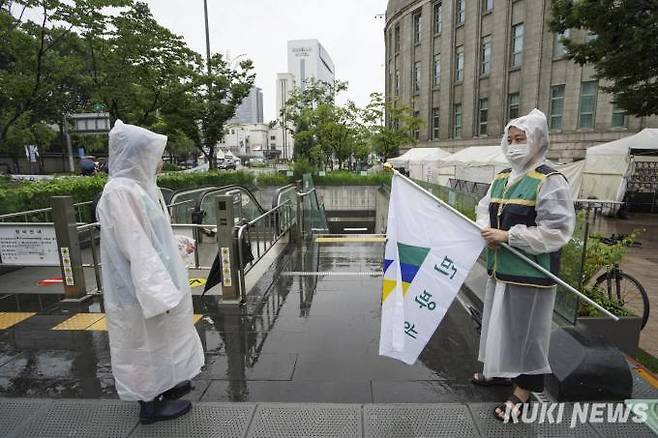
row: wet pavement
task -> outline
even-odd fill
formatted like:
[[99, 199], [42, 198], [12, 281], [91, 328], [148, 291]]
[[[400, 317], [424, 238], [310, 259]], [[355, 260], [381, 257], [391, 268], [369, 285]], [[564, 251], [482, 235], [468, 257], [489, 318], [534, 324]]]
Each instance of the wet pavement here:
[[[506, 390], [476, 388], [468, 382], [472, 372], [479, 369], [476, 357], [478, 335], [466, 311], [457, 300], [415, 366], [378, 356], [380, 290], [383, 243], [372, 241], [364, 243], [313, 243], [304, 247], [291, 245], [287, 252], [256, 285], [244, 307], [224, 305], [218, 297], [194, 297], [195, 314], [204, 315], [196, 324], [206, 355], [206, 365], [196, 380], [192, 400], [256, 402], [352, 402], [356, 403], [494, 401], [506, 396]], [[110, 367], [107, 332], [93, 328], [91, 318], [86, 325], [66, 330], [52, 330], [59, 324], [70, 319], [76, 312], [58, 304], [59, 294], [17, 294], [0, 300], [2, 312], [33, 312], [37, 313], [0, 332], [0, 395], [8, 397], [77, 398], [116, 398]], [[81, 312], [103, 312], [102, 303], [95, 297]]]
[[[580, 424], [571, 429], [568, 423], [505, 425], [492, 418], [491, 411], [509, 392], [504, 388], [480, 388], [469, 384], [470, 375], [482, 367], [476, 360], [479, 334], [460, 300], [456, 300], [414, 367], [378, 355], [382, 246], [380, 239], [351, 239], [301, 245], [291, 244], [252, 289], [244, 306], [222, 304], [221, 297], [194, 297], [195, 324], [205, 349], [206, 363], [188, 398], [196, 403], [191, 414], [180, 419], [151, 426], [137, 425], [137, 404], [118, 402], [111, 373], [108, 336], [103, 323], [103, 307], [97, 296], [78, 310], [61, 304], [55, 287], [47, 294], [7, 294], [0, 298], [0, 436], [159, 436], [267, 436], [452, 436], [654, 436], [643, 424]], [[636, 384], [643, 398], [658, 398], [658, 391], [638, 377]]]

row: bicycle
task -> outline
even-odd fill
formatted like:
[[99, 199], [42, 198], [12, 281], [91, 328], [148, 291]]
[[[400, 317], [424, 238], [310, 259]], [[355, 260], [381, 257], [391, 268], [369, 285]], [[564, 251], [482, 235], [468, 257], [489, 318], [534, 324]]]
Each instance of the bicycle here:
[[[642, 319], [641, 330], [645, 327], [649, 318], [650, 310], [650, 302], [646, 290], [638, 280], [629, 274], [625, 273], [621, 268], [618, 263], [607, 266], [606, 271], [597, 277], [594, 287], [602, 291], [607, 292], [608, 298], [616, 301], [619, 306], [624, 307], [637, 313]], [[617, 236], [613, 235], [612, 238], [602, 238], [601, 242], [605, 244], [613, 244], [623, 240], [625, 236]]]

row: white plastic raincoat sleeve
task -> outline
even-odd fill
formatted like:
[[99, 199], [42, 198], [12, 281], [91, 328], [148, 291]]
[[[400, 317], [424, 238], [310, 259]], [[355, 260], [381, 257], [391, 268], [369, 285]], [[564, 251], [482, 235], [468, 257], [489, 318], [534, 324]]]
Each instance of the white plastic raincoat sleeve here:
[[150, 221], [144, 208], [144, 203], [137, 199], [135, 194], [128, 190], [116, 190], [111, 193], [106, 202], [108, 207], [106, 211], [113, 217], [105, 223], [111, 223], [114, 229], [113, 237], [117, 240], [116, 244], [122, 254], [129, 262], [130, 272], [125, 274], [131, 278], [135, 291], [135, 295], [141, 307], [144, 318], [151, 318], [172, 309], [178, 305], [184, 293], [177, 288], [173, 281], [170, 273], [166, 268], [151, 239], [153, 235]]
[[490, 203], [491, 189], [492, 185], [490, 185], [485, 196], [481, 199], [476, 207], [476, 223], [482, 227], [489, 227], [491, 222], [490, 223], [490, 218], [489, 207]]
[[547, 178], [540, 189], [537, 199], [536, 212], [536, 226], [516, 225], [510, 227], [508, 241], [511, 246], [521, 249], [531, 254], [539, 254], [555, 252], [564, 246], [571, 239], [575, 226], [575, 212], [568, 182], [560, 175], [552, 175]]

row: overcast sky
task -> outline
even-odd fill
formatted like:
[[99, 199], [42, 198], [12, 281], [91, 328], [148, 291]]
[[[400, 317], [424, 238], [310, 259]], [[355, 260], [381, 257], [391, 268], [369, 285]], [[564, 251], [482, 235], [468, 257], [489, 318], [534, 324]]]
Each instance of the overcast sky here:
[[[286, 44], [288, 40], [301, 39], [318, 39], [334, 61], [337, 79], [349, 82], [349, 89], [338, 101], [353, 100], [359, 105], [365, 105], [371, 92], [384, 90], [384, 42], [383, 35], [384, 19], [374, 17], [385, 12], [387, 0], [208, 0], [211, 52], [228, 53], [232, 58], [244, 53], [253, 60], [256, 74], [255, 84], [262, 89], [263, 94], [265, 123], [275, 118], [275, 86], [276, 74], [287, 71]], [[147, 0], [157, 21], [177, 34], [182, 35], [193, 50], [205, 55], [205, 42], [203, 0]]]

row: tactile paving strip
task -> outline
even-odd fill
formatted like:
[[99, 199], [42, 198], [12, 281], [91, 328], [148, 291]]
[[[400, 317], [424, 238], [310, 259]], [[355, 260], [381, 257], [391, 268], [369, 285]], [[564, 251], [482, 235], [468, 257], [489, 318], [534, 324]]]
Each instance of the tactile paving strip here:
[[381, 243], [385, 242], [385, 237], [319, 237], [314, 240], [319, 243]]
[[658, 399], [658, 389], [652, 385], [646, 380], [642, 376], [636, 369], [632, 369], [633, 385], [633, 390], [632, 395], [634, 399], [644, 399], [653, 398]]
[[393, 438], [422, 437], [480, 437], [467, 407], [459, 404], [406, 404], [392, 405], [364, 405], [364, 414], [365, 436], [372, 437], [389, 437]]
[[201, 405], [194, 405], [190, 413], [180, 418], [174, 420], [147, 425], [139, 425], [131, 437], [141, 438], [180, 437], [199, 438], [244, 437], [255, 409], [255, 405], [243, 404], [213, 404], [205, 403]]
[[54, 327], [53, 326], [53, 330], [84, 330], [105, 317], [103, 313], [78, 313]]
[[572, 415], [572, 405], [565, 404], [563, 419], [559, 424], [552, 424], [548, 422], [542, 422], [536, 421], [530, 424], [522, 423], [511, 424], [502, 422], [493, 417], [493, 411], [497, 404], [487, 404], [468, 404], [479, 431], [482, 437], [498, 438], [523, 438], [532, 437], [555, 438], [559, 437], [582, 438], [598, 437], [598, 435], [588, 424], [578, 423], [572, 429], [570, 426]]
[[31, 312], [0, 312], [0, 329], [6, 329], [11, 327], [35, 315], [35, 313]]
[[122, 438], [127, 436], [135, 427], [138, 421], [138, 407], [137, 403], [113, 401], [107, 401], [90, 403], [82, 400], [71, 401], [56, 401], [44, 412], [32, 418], [30, 422], [17, 433], [16, 437], [45, 438], [72, 437], [89, 437]]
[[7, 437], [23, 423], [28, 421], [49, 403], [48, 401], [28, 400], [30, 399], [18, 400], [11, 400], [3, 399], [0, 405], [0, 436]]
[[104, 318], [102, 318], [96, 322], [85, 329], [85, 330], [90, 331], [107, 331], [107, 321], [105, 316], [102, 317]]
[[274, 405], [258, 406], [255, 416], [250, 427], [248, 437], [276, 438], [281, 437], [306, 437], [310, 438], [339, 437], [362, 437], [362, 430], [361, 409], [360, 405], [348, 405], [314, 404], [310, 405]]

